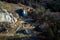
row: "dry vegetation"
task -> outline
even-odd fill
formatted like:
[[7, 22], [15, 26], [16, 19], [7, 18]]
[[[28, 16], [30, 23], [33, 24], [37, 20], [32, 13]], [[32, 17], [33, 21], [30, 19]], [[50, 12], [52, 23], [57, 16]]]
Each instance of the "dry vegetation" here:
[[[14, 25], [15, 28], [14, 30], [16, 30], [17, 26], [19, 25], [20, 20], [19, 18], [18, 15], [15, 14], [16, 13], [15, 10], [21, 9], [20, 8], [27, 10], [29, 9], [29, 12], [28, 12], [29, 14], [28, 14], [28, 17], [32, 17], [35, 20], [35, 23], [34, 23], [35, 25], [34, 26], [35, 26], [35, 28], [37, 28], [38, 31], [40, 32], [40, 28], [36, 26], [38, 22], [39, 24], [38, 26], [42, 25], [42, 27], [41, 28], [43, 28], [43, 29], [48, 29], [46, 31], [48, 30], [48, 33], [47, 34], [44, 33], [45, 30], [42, 30], [43, 31], [42, 34], [38, 34], [38, 33], [34, 35], [37, 35], [38, 37], [42, 36], [43, 37], [45, 38], [46, 37], [47, 40], [54, 40], [54, 39], [57, 39], [60, 40], [60, 37], [56, 35], [59, 35], [59, 34], [57, 34], [57, 31], [59, 30], [60, 27], [60, 18], [57, 17], [60, 17], [60, 13], [59, 12], [50, 12], [50, 10], [45, 10], [45, 8], [44, 7], [41, 7], [41, 9], [40, 8], [38, 8], [36, 10], [31, 7], [29, 7], [29, 6], [23, 5], [19, 3], [20, 4], [6, 3], [6, 2], [1, 2], [2, 3], [2, 7], [8, 10], [9, 12], [13, 13], [13, 14], [16, 18], [18, 18], [18, 22], [15, 23]], [[20, 35], [15, 35], [19, 37], [23, 35], [24, 36], [23, 34], [20, 34]], [[30, 10], [30, 9], [33, 9], [33, 10]], [[47, 36], [45, 36], [46, 34]], [[29, 8], [31, 8], [29, 9]], [[57, 18], [58, 18], [58, 19]], [[36, 24], [35, 23], [36, 23]], [[32, 24], [33, 25], [33, 24]], [[29, 26], [29, 25], [28, 25]], [[16, 26], [16, 27], [15, 26]], [[36, 29], [35, 29], [36, 30]], [[11, 31], [10, 32], [11, 32]], [[13, 32], [13, 31], [12, 31]], [[49, 35], [48, 35], [49, 34]]]

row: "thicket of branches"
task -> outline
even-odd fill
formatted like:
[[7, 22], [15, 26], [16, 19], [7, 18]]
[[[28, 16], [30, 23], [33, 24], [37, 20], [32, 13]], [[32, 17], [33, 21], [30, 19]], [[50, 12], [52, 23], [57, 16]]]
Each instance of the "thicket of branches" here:
[[[37, 31], [41, 32], [40, 28], [41, 29], [41, 25], [42, 25], [43, 29], [46, 29], [47, 32], [47, 34], [46, 33], [45, 30], [42, 30], [43, 33], [44, 33], [48, 40], [54, 40], [54, 39], [57, 39], [60, 40], [60, 38], [59, 38], [60, 34], [59, 34], [60, 32], [58, 32], [60, 28], [60, 19], [59, 20], [58, 19], [57, 20], [55, 19], [56, 17], [55, 15], [49, 15], [49, 13], [47, 14], [43, 12], [38, 12], [37, 14], [36, 11], [32, 11], [30, 12], [29, 16], [31, 16], [35, 20], [35, 22], [39, 23], [39, 25], [38, 26], [36, 26], [35, 30], [37, 30]], [[44, 23], [47, 23], [44, 25]], [[58, 15], [57, 15], [58, 16]], [[37, 24], [36, 24], [37, 25]], [[48, 25], [48, 26], [47, 26]], [[40, 26], [40, 27], [39, 26]], [[44, 27], [43, 26], [44, 26]], [[41, 36], [41, 35], [40, 36]], [[47, 35], [47, 36], [46, 35]]]

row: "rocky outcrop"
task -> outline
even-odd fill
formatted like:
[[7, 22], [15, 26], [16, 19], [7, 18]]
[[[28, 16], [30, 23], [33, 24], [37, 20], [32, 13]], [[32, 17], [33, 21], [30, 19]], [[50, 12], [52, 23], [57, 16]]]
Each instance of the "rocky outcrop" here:
[[7, 10], [6, 9], [2, 9], [2, 12], [0, 12], [0, 22], [7, 22], [14, 23], [18, 20], [12, 15], [12, 13], [7, 12]]

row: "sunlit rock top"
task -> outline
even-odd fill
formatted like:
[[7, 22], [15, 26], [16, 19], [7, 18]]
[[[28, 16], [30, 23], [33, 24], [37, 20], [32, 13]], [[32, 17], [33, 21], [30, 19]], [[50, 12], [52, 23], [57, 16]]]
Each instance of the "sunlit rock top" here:
[[6, 9], [1, 9], [0, 12], [0, 22], [8, 22], [13, 23], [17, 22], [17, 19], [11, 14], [13, 13], [9, 13]]

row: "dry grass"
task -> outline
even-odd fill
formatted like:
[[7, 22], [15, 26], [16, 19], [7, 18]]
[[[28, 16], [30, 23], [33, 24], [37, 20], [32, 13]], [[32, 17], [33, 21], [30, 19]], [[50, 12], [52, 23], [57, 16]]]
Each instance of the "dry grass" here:
[[4, 2], [2, 2], [2, 8], [9, 10], [7, 11], [12, 11], [16, 9], [19, 9], [19, 6], [15, 4], [8, 3]]

